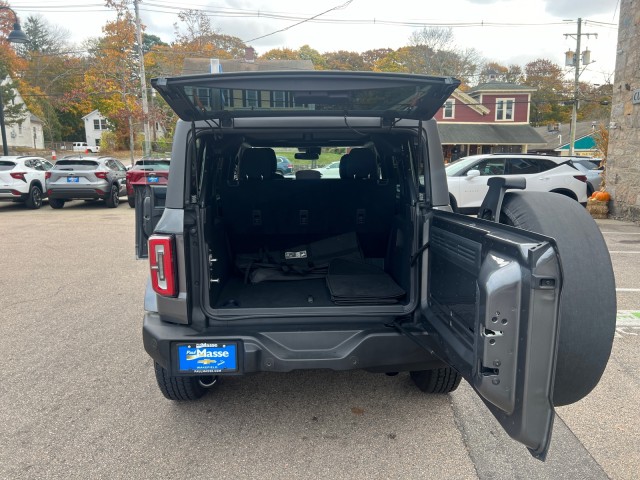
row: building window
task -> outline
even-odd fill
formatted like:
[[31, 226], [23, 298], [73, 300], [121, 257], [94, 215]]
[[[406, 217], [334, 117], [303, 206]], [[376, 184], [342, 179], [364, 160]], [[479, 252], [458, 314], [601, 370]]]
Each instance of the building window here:
[[21, 135], [22, 135], [23, 131], [23, 127], [21, 123], [19, 124], [18, 125], [18, 134]]
[[281, 108], [294, 107], [293, 103], [290, 99], [289, 93], [285, 91], [272, 91], [271, 94], [271, 107], [276, 108]]
[[443, 108], [443, 119], [453, 119], [455, 114], [455, 101], [451, 99], [449, 99], [444, 103]]
[[496, 121], [512, 121], [514, 117], [513, 116], [514, 103], [515, 103], [513, 98], [509, 99], [504, 98], [502, 99], [496, 99]]
[[107, 128], [107, 123], [106, 119], [95, 119], [93, 120], [94, 126], [94, 130], [106, 130]]
[[260, 107], [260, 98], [259, 91], [255, 90], [244, 90], [244, 106], [252, 108], [256, 107]]
[[234, 104], [233, 101], [233, 91], [230, 89], [221, 89], [220, 92], [221, 96], [222, 104], [225, 107], [232, 108]]

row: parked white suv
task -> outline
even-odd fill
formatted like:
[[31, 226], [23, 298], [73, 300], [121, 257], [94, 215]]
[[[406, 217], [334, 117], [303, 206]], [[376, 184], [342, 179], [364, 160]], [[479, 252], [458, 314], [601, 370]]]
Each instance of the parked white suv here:
[[526, 178], [526, 190], [560, 193], [586, 205], [587, 197], [587, 178], [585, 174], [573, 166], [570, 159], [554, 156], [526, 154], [484, 154], [460, 158], [446, 166], [446, 171], [451, 205], [455, 212], [470, 214], [476, 214], [489, 188], [487, 184], [488, 179], [494, 176], [505, 177], [516, 176]]
[[26, 156], [0, 156], [0, 200], [7, 201], [21, 202], [31, 209], [37, 209], [41, 207], [43, 198], [45, 196], [46, 188], [45, 174], [52, 166], [51, 162], [40, 157]]

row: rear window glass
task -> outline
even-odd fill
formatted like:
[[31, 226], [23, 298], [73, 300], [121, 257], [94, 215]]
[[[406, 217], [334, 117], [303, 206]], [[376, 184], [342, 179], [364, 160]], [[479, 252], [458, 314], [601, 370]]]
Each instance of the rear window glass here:
[[15, 165], [15, 163], [14, 162], [6, 161], [0, 161], [0, 171], [12, 170]]
[[94, 161], [78, 159], [79, 160], [73, 160], [70, 159], [66, 160], [60, 160], [56, 162], [55, 166], [56, 168], [65, 167], [71, 167], [76, 168], [76, 167], [80, 170], [87, 170], [96, 168], [98, 166], [98, 162]]
[[137, 162], [136, 161], [136, 166], [142, 169], [164, 170], [168, 170], [170, 166], [170, 162], [166, 160], [142, 160]]

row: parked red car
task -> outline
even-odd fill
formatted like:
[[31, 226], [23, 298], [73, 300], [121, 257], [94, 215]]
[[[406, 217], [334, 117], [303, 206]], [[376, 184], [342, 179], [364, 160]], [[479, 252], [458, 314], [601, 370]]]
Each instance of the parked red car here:
[[132, 168], [127, 171], [126, 176], [126, 186], [128, 201], [131, 208], [135, 208], [135, 186], [154, 185], [162, 185], [167, 184], [170, 162], [170, 158], [142, 158], [136, 162]]

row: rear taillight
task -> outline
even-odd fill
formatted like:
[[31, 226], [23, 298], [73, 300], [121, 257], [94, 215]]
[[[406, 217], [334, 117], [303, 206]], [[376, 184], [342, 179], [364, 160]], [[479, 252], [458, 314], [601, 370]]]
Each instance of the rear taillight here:
[[586, 183], [587, 181], [587, 177], [584, 175], [574, 175], [574, 179], [575, 178], [578, 180]]
[[95, 172], [95, 176], [98, 178], [103, 179], [107, 179], [108, 172]]
[[50, 179], [51, 177], [51, 172], [45, 172], [45, 179]]
[[10, 175], [12, 178], [24, 181], [25, 182], [26, 182], [25, 175], [25, 173], [23, 172], [11, 172]]
[[173, 297], [177, 296], [178, 290], [178, 285], [176, 273], [175, 250], [175, 241], [173, 236], [169, 235], [152, 235], [148, 241], [149, 257], [152, 285], [155, 292], [163, 296]]

